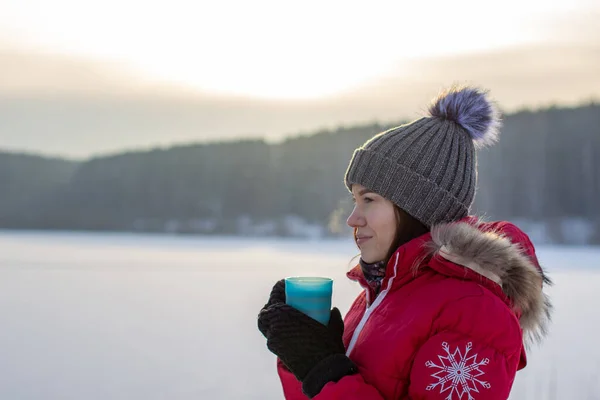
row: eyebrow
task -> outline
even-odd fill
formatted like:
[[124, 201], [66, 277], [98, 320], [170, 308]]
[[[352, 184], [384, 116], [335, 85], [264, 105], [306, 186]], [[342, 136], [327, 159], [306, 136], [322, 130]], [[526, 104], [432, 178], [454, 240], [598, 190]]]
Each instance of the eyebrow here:
[[365, 188], [358, 192], [359, 196], [362, 196], [369, 193], [374, 193], [374, 192], [370, 190]]

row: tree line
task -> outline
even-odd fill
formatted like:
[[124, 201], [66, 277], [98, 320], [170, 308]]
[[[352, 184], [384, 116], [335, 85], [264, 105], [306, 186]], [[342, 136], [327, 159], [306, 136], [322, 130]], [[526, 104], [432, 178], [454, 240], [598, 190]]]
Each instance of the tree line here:
[[[0, 153], [0, 228], [139, 231], [221, 234], [287, 235], [311, 232], [323, 235], [347, 232], [342, 224], [350, 209], [349, 194], [343, 184], [343, 176], [354, 149], [372, 136], [407, 121], [385, 124], [374, 123], [319, 131], [290, 138], [280, 143], [270, 144], [260, 140], [202, 143], [99, 157], [79, 162], [24, 154]], [[552, 107], [536, 111], [524, 110], [504, 116], [504, 122], [499, 143], [478, 153], [479, 183], [473, 211], [490, 219], [519, 220], [531, 228], [542, 226], [547, 240], [558, 243], [580, 242], [600, 243], [600, 105], [591, 103], [575, 107]], [[573, 240], [573, 229], [581, 238]]]

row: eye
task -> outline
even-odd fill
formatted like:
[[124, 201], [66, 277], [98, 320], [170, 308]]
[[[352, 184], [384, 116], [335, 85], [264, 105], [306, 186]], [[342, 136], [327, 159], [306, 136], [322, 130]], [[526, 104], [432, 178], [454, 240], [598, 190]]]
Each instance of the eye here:
[[370, 197], [364, 197], [364, 199], [363, 199], [365, 203], [370, 203], [374, 201], [374, 199]]

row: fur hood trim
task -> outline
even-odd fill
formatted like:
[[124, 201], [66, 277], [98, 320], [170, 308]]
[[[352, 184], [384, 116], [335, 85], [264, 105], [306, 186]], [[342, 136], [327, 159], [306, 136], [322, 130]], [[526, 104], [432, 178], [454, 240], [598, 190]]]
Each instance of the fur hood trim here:
[[539, 342], [546, 334], [551, 315], [552, 308], [549, 298], [542, 291], [543, 283], [551, 285], [550, 279], [546, 277], [541, 267], [537, 266], [537, 261], [528, 256], [524, 248], [532, 243], [513, 243], [506, 234], [498, 230], [492, 231], [486, 231], [481, 229], [482, 224], [472, 224], [464, 222], [440, 224], [431, 228], [432, 240], [428, 249], [428, 255], [432, 256], [439, 255], [447, 260], [470, 269], [500, 285], [504, 293], [510, 300], [514, 311], [520, 318], [520, 324], [523, 330], [526, 342]]

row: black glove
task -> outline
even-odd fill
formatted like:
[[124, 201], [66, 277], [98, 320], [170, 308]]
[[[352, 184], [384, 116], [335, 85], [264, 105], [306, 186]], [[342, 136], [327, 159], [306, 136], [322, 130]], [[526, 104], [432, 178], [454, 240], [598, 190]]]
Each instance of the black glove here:
[[[337, 381], [343, 377], [357, 372], [357, 368], [351, 360], [345, 356], [345, 349], [342, 339], [344, 324], [340, 313], [337, 308], [332, 309], [328, 327], [322, 324], [285, 303], [285, 294], [282, 302], [280, 297], [281, 284], [278, 282], [273, 289], [269, 302], [260, 312], [258, 318], [258, 326], [267, 339], [267, 346], [302, 383], [303, 392], [311, 398], [317, 395], [325, 384], [331, 381]], [[283, 283], [283, 294], [285, 288]]]
[[264, 305], [259, 314], [258, 323], [258, 328], [265, 337], [267, 337], [267, 333], [268, 327], [264, 318], [260, 318], [261, 313], [271, 306], [275, 304], [285, 304], [286, 300], [285, 291], [285, 280], [281, 279], [274, 285], [270, 294], [268, 302]]

